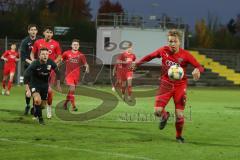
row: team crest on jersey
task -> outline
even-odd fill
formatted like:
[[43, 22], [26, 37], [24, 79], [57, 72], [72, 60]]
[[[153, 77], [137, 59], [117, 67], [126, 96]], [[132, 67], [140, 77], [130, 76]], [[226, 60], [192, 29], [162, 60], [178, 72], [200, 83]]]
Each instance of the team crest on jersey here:
[[54, 45], [50, 45], [50, 48], [53, 49], [54, 47]]
[[51, 65], [47, 65], [47, 70], [51, 70]]
[[183, 62], [183, 58], [178, 58], [178, 62], [179, 64]]

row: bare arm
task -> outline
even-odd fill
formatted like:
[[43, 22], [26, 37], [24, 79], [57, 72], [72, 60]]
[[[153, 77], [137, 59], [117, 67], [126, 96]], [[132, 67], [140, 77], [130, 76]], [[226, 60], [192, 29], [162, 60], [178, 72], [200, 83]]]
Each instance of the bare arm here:
[[59, 65], [62, 59], [62, 57], [63, 56], [59, 55], [58, 56], [55, 60], [54, 62], [58, 65]]
[[85, 70], [87, 74], [88, 73], [90, 72], [89, 65], [87, 63], [83, 66], [85, 66]]
[[33, 63], [31, 62], [35, 60], [34, 55], [33, 51], [32, 53], [31, 51], [30, 56], [31, 60], [26, 59], [26, 63], [27, 61], [29, 64]]
[[6, 62], [7, 62], [7, 58], [6, 58], [3, 56], [1, 56], [1, 59], [5, 61]]

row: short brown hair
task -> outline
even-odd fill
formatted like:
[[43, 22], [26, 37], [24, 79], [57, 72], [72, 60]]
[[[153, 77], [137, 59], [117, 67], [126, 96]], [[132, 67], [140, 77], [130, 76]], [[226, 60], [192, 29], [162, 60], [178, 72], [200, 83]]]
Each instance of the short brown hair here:
[[29, 24], [28, 26], [28, 30], [29, 30], [34, 27], [36, 27], [38, 29], [36, 24]]
[[44, 47], [40, 48], [40, 54], [41, 52], [42, 51], [48, 51], [48, 49], [49, 48]]
[[178, 37], [180, 41], [182, 36], [182, 35], [180, 31], [176, 29], [172, 29], [168, 31], [168, 36], [171, 36]]
[[74, 39], [73, 38], [72, 43], [75, 42], [80, 43], [80, 40], [78, 39]]
[[54, 32], [54, 30], [52, 26], [45, 26], [43, 30], [44, 33], [46, 30], [50, 30], [50, 31]]

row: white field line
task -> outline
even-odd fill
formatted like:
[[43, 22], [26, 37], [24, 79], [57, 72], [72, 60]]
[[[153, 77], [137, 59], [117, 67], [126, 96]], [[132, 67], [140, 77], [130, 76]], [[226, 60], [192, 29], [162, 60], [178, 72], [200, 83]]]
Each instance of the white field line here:
[[101, 151], [98, 151], [89, 149], [85, 149], [69, 147], [64, 147], [56, 145], [40, 144], [39, 144], [28, 142], [16, 140], [12, 140], [4, 138], [0, 138], [0, 141], [7, 142], [9, 142], [21, 144], [28, 144], [30, 145], [43, 147], [57, 149], [67, 150], [74, 151], [81, 151], [91, 153], [103, 155], [108, 155], [116, 157], [126, 158], [131, 159], [148, 160], [155, 160], [147, 157], [146, 157], [130, 155], [129, 154], [117, 153]]

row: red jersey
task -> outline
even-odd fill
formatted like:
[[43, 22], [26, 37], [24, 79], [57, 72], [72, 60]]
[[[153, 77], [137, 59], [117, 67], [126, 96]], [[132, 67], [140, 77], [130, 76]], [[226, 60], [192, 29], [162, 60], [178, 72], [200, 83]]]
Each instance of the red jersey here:
[[65, 61], [66, 65], [66, 69], [65, 73], [66, 75], [73, 74], [77, 76], [75, 77], [79, 77], [80, 73], [80, 69], [81, 65], [85, 65], [87, 63], [86, 60], [85, 55], [79, 51], [76, 52], [72, 52], [72, 50], [67, 50], [69, 51], [65, 51], [62, 56], [63, 61]]
[[130, 54], [126, 52], [125, 52], [121, 54], [119, 58], [120, 62], [121, 61], [123, 69], [128, 71], [132, 71], [130, 69], [130, 67], [132, 63], [133, 62], [137, 59], [136, 58], [135, 54], [132, 53]]
[[177, 83], [179, 82], [183, 82], [187, 80], [186, 73], [186, 69], [188, 64], [190, 64], [199, 69], [200, 73], [204, 71], [204, 69], [189, 52], [181, 48], [180, 47], [179, 52], [175, 53], [172, 53], [172, 52], [168, 46], [163, 46], [165, 47], [162, 47], [150, 54], [142, 58], [137, 64], [138, 65], [150, 61], [155, 58], [162, 58], [161, 78], [161, 79], [169, 81], [171, 81], [168, 76], [168, 69], [173, 65], [178, 65], [182, 67], [184, 71], [184, 77], [179, 81], [173, 81]]
[[117, 58], [115, 66], [116, 67], [116, 71], [122, 69], [121, 56], [120, 54]]
[[3, 55], [2, 56], [7, 59], [7, 63], [6, 61], [5, 65], [15, 65], [16, 63], [16, 59], [19, 58], [19, 53], [15, 51], [7, 50], [3, 53]]
[[53, 60], [54, 62], [58, 56], [61, 55], [61, 50], [60, 46], [58, 42], [52, 39], [51, 40], [47, 42], [48, 41], [44, 41], [46, 40], [42, 38], [43, 39], [40, 39], [36, 40], [33, 46], [32, 51], [34, 53], [34, 57], [37, 58], [41, 48], [46, 47], [44, 48], [48, 48], [49, 52], [49, 59]]

